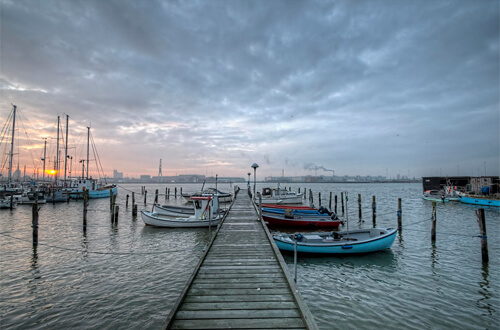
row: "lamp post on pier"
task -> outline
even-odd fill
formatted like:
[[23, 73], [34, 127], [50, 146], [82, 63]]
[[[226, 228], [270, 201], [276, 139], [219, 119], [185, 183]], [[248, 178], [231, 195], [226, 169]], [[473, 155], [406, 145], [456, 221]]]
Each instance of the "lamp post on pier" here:
[[254, 169], [254, 180], [253, 197], [254, 202], [255, 204], [256, 194], [256, 170], [259, 166], [258, 164], [254, 163], [250, 166]]

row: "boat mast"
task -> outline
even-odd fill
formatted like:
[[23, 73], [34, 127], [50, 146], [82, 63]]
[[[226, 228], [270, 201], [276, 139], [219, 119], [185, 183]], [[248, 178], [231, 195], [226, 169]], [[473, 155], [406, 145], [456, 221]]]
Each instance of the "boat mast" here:
[[44, 155], [42, 160], [43, 162], [43, 182], [45, 179], [45, 172], [46, 156], [46, 150], [47, 138], [44, 138], [45, 142], [44, 140]]
[[13, 156], [14, 146], [15, 128], [15, 124], [16, 110], [17, 106], [12, 104], [13, 108], [13, 119], [12, 130], [11, 147], [10, 156], [9, 167], [8, 182], [9, 186], [11, 186], [12, 178], [12, 168]]
[[68, 144], [68, 123], [69, 117], [70, 116], [66, 115], [66, 131], [65, 148], [65, 155], [64, 160], [65, 158], [64, 167], [64, 182], [66, 182], [67, 176], [67, 162], [68, 154], [67, 156]]
[[57, 184], [58, 173], [59, 167], [59, 138], [60, 120], [60, 116], [58, 116], [57, 119], [58, 120], [57, 125], [57, 137], [56, 150], [56, 154], [55, 171], [55, 183]]
[[87, 138], [87, 155], [86, 164], [87, 162], [86, 179], [90, 178], [89, 177], [88, 175], [89, 161], [89, 145], [90, 131], [90, 127], [87, 127], [88, 131]]

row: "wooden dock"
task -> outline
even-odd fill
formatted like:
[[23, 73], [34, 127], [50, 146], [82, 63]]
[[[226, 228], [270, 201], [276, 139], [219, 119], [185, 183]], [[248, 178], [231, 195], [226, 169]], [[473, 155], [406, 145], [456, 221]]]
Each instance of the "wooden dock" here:
[[259, 219], [250, 197], [242, 191], [235, 199], [228, 214], [199, 263], [167, 319], [165, 329], [314, 329], [318, 328], [289, 274], [288, 269], [279, 251], [274, 244], [267, 228]]

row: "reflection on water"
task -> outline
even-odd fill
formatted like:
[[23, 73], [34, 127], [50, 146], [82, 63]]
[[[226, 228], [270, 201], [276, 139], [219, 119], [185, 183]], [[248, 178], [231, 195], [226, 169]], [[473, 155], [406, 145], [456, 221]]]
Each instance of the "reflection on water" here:
[[[90, 200], [87, 227], [82, 227], [82, 202], [41, 206], [39, 214], [39, 245], [32, 245], [31, 209], [20, 206], [14, 211], [4, 210], [0, 216], [0, 241], [0, 315], [2, 328], [26, 329], [43, 327], [53, 329], [84, 328], [128, 328], [157, 329], [161, 326], [198, 261], [209, 238], [209, 229], [170, 229], [145, 226], [140, 217], [131, 216], [131, 200], [128, 209], [124, 207], [126, 194], [134, 189], [140, 212], [143, 198], [140, 194], [140, 185], [131, 184], [119, 190], [117, 204], [123, 207], [116, 225], [110, 223], [109, 200]], [[457, 203], [438, 204], [437, 209], [439, 226], [437, 244], [431, 244], [430, 225], [431, 204], [421, 199], [421, 184], [307, 184], [316, 197], [320, 191], [324, 197], [348, 191], [350, 196], [363, 195], [363, 212], [366, 222], [358, 222], [357, 198], [345, 206], [352, 228], [373, 226], [369, 216], [373, 194], [377, 196], [377, 226], [382, 227], [397, 227], [397, 199], [402, 198], [405, 232], [401, 231], [390, 250], [364, 255], [325, 257], [298, 255], [298, 287], [321, 329], [350, 328], [352, 324], [358, 329], [414, 329], [429, 328], [499, 329], [500, 261], [500, 239], [498, 230], [489, 230], [490, 263], [482, 264], [480, 246], [477, 239], [476, 207]], [[499, 209], [487, 208], [486, 213], [487, 228], [498, 228]], [[185, 206], [183, 199], [170, 197], [165, 203]], [[185, 192], [200, 190], [201, 185], [183, 185]], [[286, 254], [285, 260], [293, 273], [293, 254]], [[151, 185], [146, 189], [165, 191], [165, 185]], [[448, 239], [448, 234], [460, 235], [460, 239]], [[154, 193], [148, 195], [148, 202], [154, 200]], [[219, 189], [228, 191], [230, 187], [221, 185]], [[269, 185], [258, 183], [257, 190]], [[289, 184], [295, 192], [299, 185]], [[272, 229], [297, 232], [296, 229]]]

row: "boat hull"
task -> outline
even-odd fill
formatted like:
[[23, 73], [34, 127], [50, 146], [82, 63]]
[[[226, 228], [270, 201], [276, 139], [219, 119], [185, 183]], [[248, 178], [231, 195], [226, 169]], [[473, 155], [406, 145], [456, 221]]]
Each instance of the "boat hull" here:
[[500, 200], [496, 200], [488, 199], [477, 196], [471, 196], [459, 195], [458, 197], [460, 198], [460, 202], [470, 204], [485, 206], [491, 206], [500, 207]]
[[336, 228], [340, 227], [341, 221], [337, 220], [332, 220], [329, 215], [321, 216], [310, 216], [308, 217], [296, 216], [292, 219], [293, 218], [285, 218], [284, 215], [274, 214], [267, 214], [263, 213], [262, 217], [269, 225], [280, 226], [306, 227]]
[[145, 211], [141, 211], [141, 216], [143, 221], [147, 225], [158, 227], [173, 228], [196, 228], [203, 227], [216, 226], [220, 223], [221, 219], [220, 217], [211, 220], [205, 219], [201, 220], [197, 219], [194, 219], [190, 217], [186, 218], [171, 218], [154, 213]]
[[263, 196], [262, 199], [262, 204], [302, 204], [303, 199], [301, 194], [297, 196], [291, 197], [269, 197]]
[[159, 206], [161, 205], [155, 205], [153, 211], [154, 213], [158, 213], [158, 214], [171, 216], [178, 217], [189, 217], [194, 215], [195, 213], [194, 209], [191, 207], [185, 207], [169, 206], [165, 205]]
[[[110, 190], [112, 190], [113, 195], [117, 195], [117, 187], [115, 186], [113, 187], [108, 189], [90, 190], [89, 191], [89, 198], [93, 199], [98, 198], [109, 198], [110, 196]], [[76, 199], [82, 198], [83, 195], [83, 191], [79, 191], [78, 193], [70, 193], [71, 198]]]
[[[338, 254], [359, 254], [375, 252], [387, 249], [391, 247], [395, 239], [397, 231], [396, 229], [389, 228], [387, 229], [379, 229], [387, 232], [383, 235], [380, 235], [367, 240], [357, 241], [351, 241], [347, 240], [343, 241], [333, 241], [329, 243], [303, 243], [299, 241], [297, 243], [297, 253], [322, 254], [329, 254], [333, 255]], [[280, 250], [293, 252], [295, 248], [295, 242], [290, 235], [274, 235], [273, 237], [276, 244]], [[353, 237], [355, 232], [361, 232], [364, 230], [349, 231]], [[339, 234], [343, 234], [341, 231]], [[313, 234], [312, 236], [318, 236]]]

